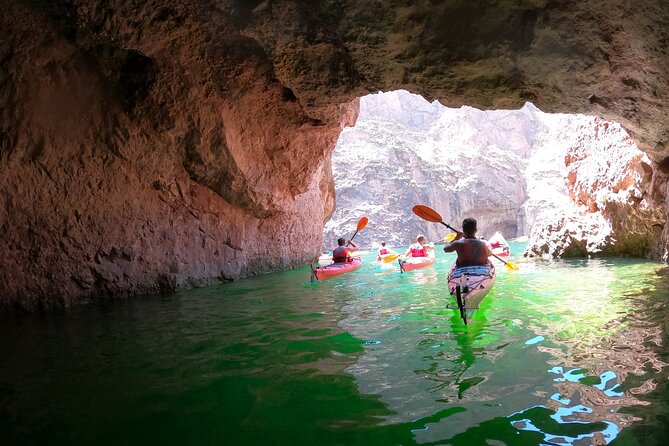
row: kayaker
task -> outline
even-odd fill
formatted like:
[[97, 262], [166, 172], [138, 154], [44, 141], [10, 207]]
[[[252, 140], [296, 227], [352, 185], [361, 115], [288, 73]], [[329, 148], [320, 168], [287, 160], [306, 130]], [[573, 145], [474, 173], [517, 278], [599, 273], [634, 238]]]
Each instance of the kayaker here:
[[488, 245], [485, 241], [476, 238], [477, 222], [474, 218], [464, 218], [462, 225], [462, 232], [458, 231], [455, 239], [450, 243], [445, 245], [444, 252], [457, 252], [456, 267], [489, 265], [489, 257], [492, 253]]
[[417, 235], [416, 242], [412, 244], [404, 255], [404, 257], [427, 257], [427, 251], [433, 249], [433, 246], [425, 243], [425, 237], [422, 235]]
[[345, 239], [340, 237], [337, 241], [339, 245], [333, 250], [332, 259], [334, 263], [342, 263], [351, 262], [352, 259], [349, 253], [355, 251], [358, 247], [352, 241], [348, 240], [348, 245], [352, 245], [352, 248], [349, 248]]
[[379, 257], [385, 255], [390, 254], [391, 252], [387, 246], [385, 241], [383, 241], [380, 246], [378, 251], [378, 255]]

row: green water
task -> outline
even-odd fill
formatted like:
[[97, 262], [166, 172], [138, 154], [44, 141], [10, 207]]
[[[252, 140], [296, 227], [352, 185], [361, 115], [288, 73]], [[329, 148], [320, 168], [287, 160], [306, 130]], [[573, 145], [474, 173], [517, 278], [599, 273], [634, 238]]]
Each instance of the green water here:
[[669, 432], [668, 338], [669, 321], [667, 280], [655, 274], [663, 265], [640, 260], [610, 259], [568, 261], [528, 261], [512, 258], [521, 268], [518, 272], [498, 268], [498, 281], [467, 328], [455, 312], [446, 308], [445, 275], [453, 259], [439, 251], [436, 264], [426, 269], [400, 275], [394, 263], [380, 268], [368, 254], [360, 271], [311, 285], [307, 268], [164, 296], [152, 296], [78, 307], [64, 313], [0, 320], [0, 444], [55, 444], [402, 445], [420, 444], [487, 445], [592, 444], [647, 445], [664, 444]]

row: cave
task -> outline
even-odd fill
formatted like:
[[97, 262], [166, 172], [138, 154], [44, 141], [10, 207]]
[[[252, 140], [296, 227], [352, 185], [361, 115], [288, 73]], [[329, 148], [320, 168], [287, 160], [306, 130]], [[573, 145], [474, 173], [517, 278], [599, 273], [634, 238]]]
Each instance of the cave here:
[[195, 287], [304, 265], [321, 251], [323, 226], [334, 210], [334, 188], [330, 157], [342, 128], [355, 124], [360, 97], [372, 92], [405, 89], [455, 108], [466, 104], [481, 109], [520, 108], [528, 100], [547, 113], [583, 113], [620, 123], [650, 160], [645, 198], [650, 204], [644, 212], [612, 210], [619, 228], [647, 241], [647, 248], [636, 254], [667, 260], [667, 168], [669, 132], [666, 99], [669, 92], [666, 49], [669, 9], [662, 0], [635, 5], [621, 0], [585, 2], [438, 2], [320, 1], [168, 1], [22, 0], [2, 2], [0, 53], [0, 275], [0, 308], [38, 311], [90, 300]]

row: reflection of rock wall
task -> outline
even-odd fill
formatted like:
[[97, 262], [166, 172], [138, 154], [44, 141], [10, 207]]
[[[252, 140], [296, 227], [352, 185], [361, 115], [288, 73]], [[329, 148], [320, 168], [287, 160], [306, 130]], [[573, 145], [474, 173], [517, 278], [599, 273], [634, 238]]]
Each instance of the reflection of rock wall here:
[[481, 111], [471, 108], [449, 109], [404, 91], [366, 96], [361, 101], [360, 116], [355, 127], [343, 130], [333, 156], [337, 193], [337, 209], [325, 229], [325, 243], [351, 231], [360, 215], [368, 215], [371, 222], [359, 239], [363, 242], [387, 240], [392, 244], [407, 244], [419, 233], [426, 233], [431, 240], [437, 240], [447, 232], [440, 226], [424, 222], [409, 211], [414, 204], [426, 204], [438, 210], [447, 222], [456, 225], [467, 215], [479, 219], [480, 236], [488, 237], [498, 230], [508, 239], [533, 232], [528, 250], [533, 254], [581, 256], [599, 252], [645, 256], [651, 246], [658, 246], [659, 232], [648, 231], [648, 222], [661, 222], [661, 209], [653, 209], [648, 197], [652, 174], [648, 158], [637, 149], [620, 125], [581, 115], [547, 115], [529, 104], [519, 111]]

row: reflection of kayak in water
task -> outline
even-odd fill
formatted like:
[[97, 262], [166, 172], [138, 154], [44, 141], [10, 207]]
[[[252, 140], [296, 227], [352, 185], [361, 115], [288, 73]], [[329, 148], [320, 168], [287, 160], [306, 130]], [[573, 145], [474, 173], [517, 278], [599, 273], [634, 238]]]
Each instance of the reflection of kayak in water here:
[[340, 263], [335, 263], [322, 267], [316, 268], [312, 262], [311, 266], [312, 270], [311, 280], [323, 280], [338, 276], [339, 275], [356, 270], [361, 266], [362, 262], [361, 258], [357, 257], [350, 262]]
[[499, 232], [495, 232], [495, 234], [487, 241], [490, 247], [491, 247], [492, 253], [498, 256], [503, 257], [507, 257], [510, 255], [510, 251], [508, 243], [503, 236]]
[[462, 318], [466, 325], [470, 319], [478, 308], [481, 302], [494, 286], [496, 278], [495, 266], [490, 263], [488, 265], [478, 266], [469, 266], [457, 268], [455, 263], [448, 274], [448, 286], [450, 293], [455, 299]]
[[435, 261], [435, 255], [429, 255], [424, 257], [409, 257], [405, 259], [398, 259], [399, 264], [401, 273], [423, 268], [433, 264]]

